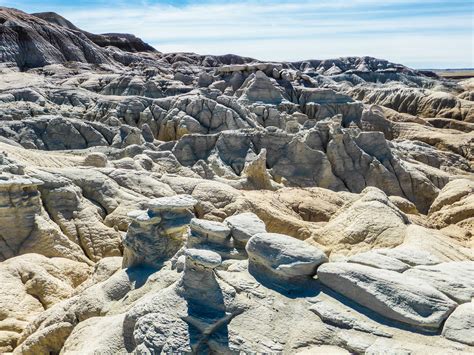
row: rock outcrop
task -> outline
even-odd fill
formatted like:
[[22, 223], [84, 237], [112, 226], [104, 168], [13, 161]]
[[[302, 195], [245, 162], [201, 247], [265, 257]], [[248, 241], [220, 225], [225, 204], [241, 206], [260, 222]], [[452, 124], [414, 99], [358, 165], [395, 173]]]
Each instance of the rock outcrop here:
[[430, 285], [416, 278], [403, 275], [393, 271], [379, 269], [351, 263], [328, 263], [318, 268], [318, 278], [323, 284], [385, 317], [416, 326], [437, 329], [456, 307], [456, 303]]
[[188, 226], [193, 216], [192, 210], [197, 201], [192, 197], [188, 195], [177, 195], [177, 196], [158, 198], [148, 202], [148, 209], [145, 211], [139, 210], [130, 212], [129, 216], [133, 218], [123, 242], [124, 248], [123, 268], [140, 265], [154, 267], [159, 267], [162, 262], [174, 256], [181, 248], [184, 245]]
[[18, 255], [24, 242], [29, 238], [35, 226], [35, 217], [40, 214], [41, 208], [40, 194], [37, 187], [42, 184], [42, 181], [25, 176], [5, 175], [0, 176], [0, 225], [2, 226], [0, 230], [0, 261], [3, 261], [14, 256]]
[[135, 305], [125, 316], [124, 323], [125, 338], [128, 342], [127, 351], [148, 352], [196, 352], [217, 350], [219, 346], [218, 338], [220, 328], [225, 326], [233, 316], [232, 311], [227, 308], [235, 296], [231, 293], [229, 288], [219, 284], [213, 270], [221, 264], [221, 257], [216, 253], [208, 250], [188, 249], [185, 253], [185, 266], [180, 280], [171, 287], [158, 292], [149, 300], [144, 300]]
[[36, 317], [46, 310], [61, 302], [73, 297], [75, 291], [89, 276], [91, 272], [91, 267], [84, 263], [61, 258], [49, 258], [36, 254], [26, 254], [8, 259], [0, 264], [0, 352], [5, 353], [11, 352], [17, 347], [21, 334]]
[[402, 243], [405, 237], [407, 225], [409, 222], [405, 214], [398, 209], [388, 198], [382, 191], [374, 188], [366, 188], [355, 201], [347, 204], [334, 215], [325, 226], [318, 230], [313, 238], [318, 244], [335, 246], [337, 252], [354, 253], [363, 251], [373, 247], [394, 247]]
[[251, 237], [257, 234], [262, 233], [266, 233], [266, 228], [264, 223], [258, 216], [250, 212], [239, 214], [225, 218], [224, 222], [230, 227], [232, 236], [235, 242], [242, 246], [245, 246]]
[[442, 334], [447, 338], [451, 340], [466, 344], [472, 346], [474, 345], [474, 321], [473, 323], [474, 315], [474, 308], [472, 302], [469, 302], [462, 305], [458, 306], [445, 323]]
[[33, 68], [51, 64], [62, 63], [69, 61], [75, 61], [96, 64], [113, 64], [110, 56], [91, 41], [86, 36], [63, 27], [58, 27], [40, 19], [26, 14], [18, 10], [6, 8], [0, 8], [0, 21], [2, 29], [2, 33], [1, 40], [3, 44], [1, 54], [2, 62], [12, 62], [22, 69]]
[[439, 264], [430, 266], [416, 266], [405, 272], [404, 275], [411, 276], [425, 281], [457, 302], [462, 303], [470, 302], [474, 297], [474, 261], [465, 261], [463, 262], [452, 262]]
[[27, 354], [147, 354], [170, 353], [220, 354], [389, 354], [473, 354], [472, 298], [474, 294], [473, 179], [474, 138], [472, 80], [455, 81], [376, 58], [356, 57], [288, 62], [265, 62], [236, 55], [202, 55], [191, 53], [160, 53], [130, 34], [89, 34], [55, 13], [28, 14], [14, 9], [0, 8], [0, 353]]
[[295, 239], [285, 235], [270, 233], [260, 233], [253, 236], [248, 242], [246, 248], [249, 258], [249, 271], [262, 279], [269, 279], [289, 286], [306, 281], [316, 274], [317, 268], [328, 260], [325, 254], [316, 248], [308, 245], [304, 242]]
[[193, 219], [190, 224], [190, 233], [188, 237], [187, 246], [189, 248], [195, 248], [212, 250], [220, 254], [221, 258], [233, 258], [238, 257], [239, 252], [235, 247], [230, 234], [231, 230], [226, 225], [221, 222]]
[[195, 248], [212, 250], [220, 254], [223, 259], [243, 259], [247, 258], [246, 246], [250, 238], [257, 234], [266, 232], [265, 223], [252, 213], [244, 213], [231, 216], [227, 218], [222, 222], [211, 221], [199, 219], [193, 219], [190, 224], [190, 232], [187, 243], [187, 248]]
[[439, 228], [443, 228], [452, 225], [456, 225], [472, 233], [474, 226], [474, 181], [465, 179], [457, 179], [448, 183], [441, 191], [431, 206], [428, 214], [431, 222]]
[[54, 12], [42, 12], [40, 13], [34, 13], [31, 15], [42, 19], [50, 23], [64, 27], [68, 29], [82, 33], [89, 39], [97, 45], [101, 47], [113, 46], [127, 52], [156, 52], [156, 50], [148, 44], [144, 42], [139, 38], [131, 34], [111, 33], [98, 35], [83, 31], [78, 28], [68, 20]]

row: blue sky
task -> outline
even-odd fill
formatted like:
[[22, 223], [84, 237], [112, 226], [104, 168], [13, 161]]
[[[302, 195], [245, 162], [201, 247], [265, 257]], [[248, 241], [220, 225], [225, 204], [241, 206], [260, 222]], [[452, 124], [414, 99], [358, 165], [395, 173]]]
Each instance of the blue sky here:
[[353, 55], [357, 56], [368, 55], [386, 59], [417, 68], [447, 68], [474, 67], [474, 1], [468, 0], [320, 0], [306, 1], [262, 0], [258, 1], [170, 0], [20, 0], [0, 0], [0, 5], [18, 8], [27, 12], [54, 11], [64, 16], [81, 28], [95, 33], [116, 32], [128, 32], [137, 35], [163, 52], [182, 51], [191, 51], [203, 54], [217, 54], [234, 53], [264, 60], [297, 60], [314, 58], [319, 59]]

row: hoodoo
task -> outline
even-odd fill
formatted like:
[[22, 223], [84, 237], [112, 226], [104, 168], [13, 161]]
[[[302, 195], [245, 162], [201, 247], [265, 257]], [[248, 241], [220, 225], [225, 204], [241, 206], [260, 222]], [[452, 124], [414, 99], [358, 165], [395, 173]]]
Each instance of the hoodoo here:
[[[0, 7], [0, 353], [11, 354], [398, 354], [474, 354], [474, 102], [473, 79], [454, 79], [368, 56], [279, 62], [261, 60], [235, 55], [202, 55], [188, 52], [162, 53], [131, 34], [94, 34], [83, 30], [55, 12], [29, 13]], [[144, 5], [163, 28], [179, 17], [180, 31], [205, 20], [187, 22], [191, 13], [174, 9], [180, 6], [207, 18], [200, 5], [163, 5], [129, 3], [123, 13], [146, 30], [149, 16], [137, 17], [131, 7]], [[233, 26], [231, 30], [246, 38], [264, 11], [267, 18], [274, 17], [272, 7], [258, 5], [247, 26]], [[295, 2], [284, 8], [292, 26], [301, 20], [307, 32], [312, 27], [310, 15], [294, 15]], [[222, 25], [220, 8], [229, 4], [212, 5], [217, 23]], [[247, 3], [231, 5], [237, 21]], [[279, 50], [296, 55], [285, 39]], [[285, 31], [278, 25], [267, 29], [278, 36]], [[181, 37], [176, 33], [166, 33], [168, 43]], [[326, 16], [325, 5], [318, 3], [319, 16]], [[409, 16], [420, 30], [424, 23]], [[96, 28], [113, 25], [103, 19]], [[297, 44], [310, 37], [298, 35]], [[227, 38], [228, 29], [218, 35]]]

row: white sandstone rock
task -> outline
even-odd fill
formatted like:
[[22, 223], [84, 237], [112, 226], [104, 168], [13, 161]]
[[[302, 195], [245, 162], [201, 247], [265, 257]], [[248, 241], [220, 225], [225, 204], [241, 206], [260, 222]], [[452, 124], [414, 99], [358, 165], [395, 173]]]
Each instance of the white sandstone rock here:
[[214, 237], [220, 239], [224, 239], [229, 236], [231, 231], [225, 224], [218, 222], [201, 219], [193, 218], [190, 223], [190, 227], [192, 232], [196, 232], [205, 236]]
[[472, 301], [458, 306], [455, 310], [449, 317], [446, 321], [443, 328], [442, 335], [451, 340], [463, 343], [474, 347], [474, 304]]
[[164, 210], [172, 210], [170, 211], [179, 210], [192, 209], [198, 201], [191, 196], [187, 195], [178, 195], [176, 196], [164, 197], [151, 200], [148, 203], [148, 208], [153, 211], [156, 212]]
[[290, 282], [309, 278], [315, 274], [317, 267], [328, 261], [327, 256], [317, 248], [306, 243], [286, 235], [271, 233], [260, 233], [253, 236], [247, 243], [246, 250], [249, 256], [249, 270], [266, 277], [273, 278], [271, 277], [281, 278]]
[[356, 318], [348, 312], [340, 311], [333, 306], [325, 302], [317, 302], [310, 307], [310, 310], [319, 316], [323, 322], [336, 326], [340, 328], [353, 329], [364, 332], [384, 337], [392, 337], [392, 335], [377, 328], [376, 324], [371, 324], [365, 321], [360, 320]]
[[327, 263], [318, 268], [318, 278], [323, 284], [362, 305], [388, 318], [416, 326], [437, 329], [455, 308], [456, 303], [432, 286], [419, 279], [403, 275], [397, 272], [369, 267], [352, 263]]
[[370, 251], [354, 255], [348, 258], [348, 262], [360, 264], [377, 268], [395, 271], [402, 272], [410, 268], [411, 266], [395, 258], [378, 253], [377, 250]]
[[416, 266], [404, 272], [403, 274], [411, 277], [418, 278], [425, 281], [457, 302], [460, 303], [470, 302], [474, 297], [474, 261], [464, 261], [460, 262], [450, 262], [427, 266]]
[[434, 265], [438, 264], [442, 261], [434, 255], [426, 251], [410, 247], [404, 246], [400, 246], [392, 249], [378, 249], [376, 252], [383, 255], [397, 259], [411, 266], [422, 265]]
[[247, 243], [250, 238], [254, 235], [260, 233], [266, 233], [266, 229], [265, 224], [258, 216], [251, 212], [247, 212], [227, 217], [224, 221], [231, 229], [232, 237], [237, 241], [241, 243]]

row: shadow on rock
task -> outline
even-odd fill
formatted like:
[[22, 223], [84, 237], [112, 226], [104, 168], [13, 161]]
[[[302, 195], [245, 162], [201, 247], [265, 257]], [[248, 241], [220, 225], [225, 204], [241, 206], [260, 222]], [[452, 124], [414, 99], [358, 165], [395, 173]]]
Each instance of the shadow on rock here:
[[134, 266], [136, 267], [132, 267], [125, 269], [125, 272], [129, 278], [130, 281], [134, 283], [135, 287], [135, 289], [142, 287], [147, 281], [150, 275], [160, 270], [159, 269], [146, 266]]
[[321, 283], [314, 279], [309, 277], [297, 277], [290, 279], [285, 278], [274, 275], [270, 275], [264, 270], [257, 265], [249, 264], [249, 272], [255, 279], [258, 282], [266, 288], [271, 289], [289, 298], [296, 299], [296, 298], [315, 297], [321, 292]]

